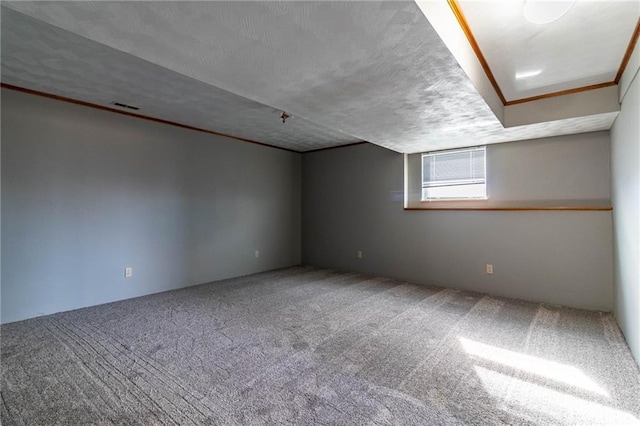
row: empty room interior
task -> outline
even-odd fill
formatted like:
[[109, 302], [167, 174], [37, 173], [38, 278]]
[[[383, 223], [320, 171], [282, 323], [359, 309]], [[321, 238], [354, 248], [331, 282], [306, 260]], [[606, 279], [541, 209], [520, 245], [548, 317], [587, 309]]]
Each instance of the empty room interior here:
[[174, 1], [66, 2], [1, 1], [1, 424], [6, 425], [98, 424], [258, 425], [263, 424], [494, 425], [640, 425], [640, 1], [420, 0], [412, 1]]

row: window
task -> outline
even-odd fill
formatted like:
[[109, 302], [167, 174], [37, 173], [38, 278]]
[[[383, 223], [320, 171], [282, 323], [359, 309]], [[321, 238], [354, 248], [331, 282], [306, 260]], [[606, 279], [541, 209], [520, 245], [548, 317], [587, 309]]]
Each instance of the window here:
[[485, 146], [436, 152], [422, 154], [422, 201], [465, 199], [486, 199], [486, 151]]

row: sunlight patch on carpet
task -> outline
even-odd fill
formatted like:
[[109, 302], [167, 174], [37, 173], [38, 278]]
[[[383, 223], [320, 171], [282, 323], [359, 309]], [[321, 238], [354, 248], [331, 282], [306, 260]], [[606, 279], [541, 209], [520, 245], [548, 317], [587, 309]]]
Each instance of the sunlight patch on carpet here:
[[576, 367], [545, 359], [500, 348], [464, 338], [459, 338], [460, 342], [467, 353], [473, 356], [478, 357], [551, 380], [560, 382], [567, 385], [608, 397], [609, 393]]

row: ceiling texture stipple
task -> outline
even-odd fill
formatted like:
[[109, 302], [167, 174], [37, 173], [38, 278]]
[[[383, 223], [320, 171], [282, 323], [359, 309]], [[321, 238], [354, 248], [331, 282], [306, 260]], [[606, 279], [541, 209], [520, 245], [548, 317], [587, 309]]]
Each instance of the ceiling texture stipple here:
[[359, 142], [360, 140], [303, 119], [292, 118], [283, 125], [280, 118], [281, 111], [212, 86], [85, 38], [7, 9], [2, 9], [2, 82], [12, 85], [111, 107], [114, 101], [141, 108], [136, 113], [298, 151], [304, 151]]
[[[140, 107], [141, 114], [241, 137], [302, 152], [365, 140], [396, 151], [409, 153], [608, 129], [617, 114], [609, 113], [504, 129], [414, 2], [337, 2], [3, 2], [2, 19], [2, 82], [103, 105], [115, 100]], [[283, 110], [292, 116], [283, 125], [279, 117]]]

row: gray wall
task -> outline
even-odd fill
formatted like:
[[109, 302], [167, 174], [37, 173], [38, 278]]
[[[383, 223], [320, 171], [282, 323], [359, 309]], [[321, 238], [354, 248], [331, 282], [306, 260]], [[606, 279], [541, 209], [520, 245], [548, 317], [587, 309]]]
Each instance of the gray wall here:
[[[517, 142], [488, 145], [486, 153], [487, 169], [487, 192], [488, 200], [466, 203], [481, 206], [522, 206], [531, 205], [535, 206], [610, 205], [610, 138], [608, 130], [560, 137], [546, 138]], [[410, 207], [420, 207], [421, 187], [421, 154], [413, 154], [408, 157]], [[448, 202], [439, 201], [435, 204], [443, 205]]]
[[[612, 228], [610, 211], [403, 211], [403, 156], [371, 144], [303, 154], [303, 239], [303, 263], [378, 274], [419, 282], [589, 309], [612, 310]], [[597, 182], [597, 191], [581, 189], [581, 197], [608, 198], [609, 141], [607, 132], [490, 146], [490, 150], [501, 150], [500, 159], [525, 158], [532, 145], [547, 153], [574, 152], [570, 165], [549, 158], [544, 176], [555, 176], [553, 181], [545, 177], [535, 192], [537, 198], [541, 198], [540, 188], [546, 185], [553, 196], [562, 191], [558, 186], [577, 185], [572, 168], [603, 167], [605, 183]], [[512, 180], [509, 186], [516, 186], [519, 179], [519, 167], [504, 166], [511, 169], [503, 178]], [[494, 264], [494, 275], [486, 275], [486, 263]], [[363, 250], [364, 259], [356, 258], [356, 250]]]
[[[2, 254], [1, 317], [3, 323], [52, 313], [300, 263], [300, 154], [242, 142], [2, 89]], [[134, 267], [134, 278], [124, 279], [124, 266]], [[260, 250], [260, 258], [254, 258], [254, 250]]]
[[640, 78], [637, 73], [623, 101], [620, 114], [617, 118], [611, 130], [612, 150], [612, 191], [614, 242], [614, 273], [615, 315], [636, 360], [640, 365], [640, 120]]
[[[302, 155], [303, 224], [300, 220], [300, 155], [14, 92], [2, 89], [2, 323], [300, 263], [300, 232], [302, 228], [303, 263], [375, 273], [409, 280], [578, 307], [608, 310], [612, 308], [611, 212], [503, 212], [403, 211], [403, 156], [376, 146], [362, 145]], [[493, 173], [503, 174], [507, 186], [498, 192], [526, 194], [526, 198], [556, 198], [556, 194], [580, 194], [579, 198], [608, 198], [608, 184], [601, 181], [608, 172], [608, 137], [599, 133], [489, 146], [488, 156]], [[612, 133], [625, 136], [614, 139], [614, 201], [632, 228], [618, 228], [616, 272], [616, 313], [631, 342], [637, 338], [638, 298], [637, 239], [630, 247], [622, 247], [629, 229], [638, 233], [638, 199], [628, 194], [638, 194], [637, 129], [630, 118], [638, 109], [636, 96], [627, 101]], [[533, 190], [525, 168], [537, 162], [546, 164], [544, 177]], [[123, 278], [124, 266], [134, 266], [134, 278]], [[484, 274], [485, 263], [493, 263], [496, 272], [491, 276]], [[496, 195], [497, 187], [489, 170], [490, 194]], [[572, 153], [570, 168], [558, 159]], [[364, 251], [364, 259], [356, 259], [356, 250]], [[258, 260], [253, 257], [254, 249], [262, 252]], [[625, 279], [623, 273], [637, 274]], [[626, 195], [616, 199], [616, 191]]]

